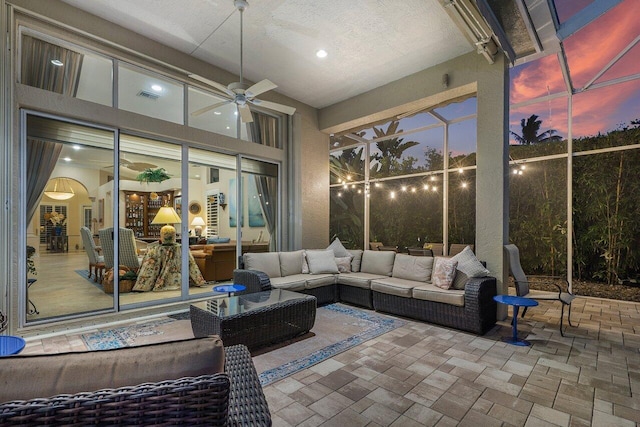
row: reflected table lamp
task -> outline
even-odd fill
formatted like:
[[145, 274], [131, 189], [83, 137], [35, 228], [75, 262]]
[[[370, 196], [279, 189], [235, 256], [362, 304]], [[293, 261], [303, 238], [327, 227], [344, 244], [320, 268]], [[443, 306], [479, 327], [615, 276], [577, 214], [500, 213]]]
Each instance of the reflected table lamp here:
[[161, 241], [163, 243], [176, 243], [176, 229], [172, 224], [181, 224], [181, 218], [173, 208], [169, 206], [165, 206], [160, 208], [158, 212], [150, 224], [166, 224], [160, 229]]
[[191, 223], [191, 226], [194, 226], [195, 235], [198, 237], [201, 237], [203, 229], [203, 226], [207, 226], [203, 218], [199, 216], [195, 216]]

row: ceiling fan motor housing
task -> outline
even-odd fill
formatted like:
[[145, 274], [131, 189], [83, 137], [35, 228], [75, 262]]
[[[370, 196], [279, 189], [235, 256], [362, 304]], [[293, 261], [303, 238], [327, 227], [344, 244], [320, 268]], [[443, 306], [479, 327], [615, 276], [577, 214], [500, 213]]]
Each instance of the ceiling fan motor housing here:
[[234, 5], [238, 11], [244, 11], [249, 5], [249, 3], [245, 0], [234, 0]]

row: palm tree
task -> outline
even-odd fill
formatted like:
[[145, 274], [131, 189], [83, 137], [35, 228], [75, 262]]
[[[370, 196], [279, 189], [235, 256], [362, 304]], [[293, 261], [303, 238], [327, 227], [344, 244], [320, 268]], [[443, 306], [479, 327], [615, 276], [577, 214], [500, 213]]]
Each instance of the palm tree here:
[[522, 135], [519, 135], [512, 131], [509, 132], [520, 145], [527, 145], [539, 143], [561, 141], [562, 137], [558, 135], [554, 135], [558, 132], [554, 129], [549, 129], [541, 133], [538, 133], [540, 129], [542, 122], [537, 115], [533, 114], [529, 118], [521, 120]]

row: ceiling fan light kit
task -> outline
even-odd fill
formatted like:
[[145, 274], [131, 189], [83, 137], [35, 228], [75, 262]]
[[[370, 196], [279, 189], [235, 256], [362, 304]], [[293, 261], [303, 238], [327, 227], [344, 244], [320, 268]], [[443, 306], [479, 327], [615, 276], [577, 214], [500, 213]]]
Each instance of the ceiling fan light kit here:
[[220, 96], [226, 100], [202, 108], [192, 112], [192, 116], [196, 117], [230, 103], [236, 104], [237, 110], [243, 123], [253, 122], [253, 118], [251, 112], [251, 105], [260, 105], [266, 108], [290, 115], [294, 114], [295, 108], [272, 102], [260, 100], [254, 97], [278, 87], [267, 79], [261, 81], [250, 86], [244, 83], [243, 72], [243, 13], [249, 6], [248, 2], [244, 0], [234, 0], [234, 6], [240, 13], [240, 81], [231, 83], [227, 86], [205, 78], [195, 74], [190, 74], [189, 77], [199, 81], [221, 92]]

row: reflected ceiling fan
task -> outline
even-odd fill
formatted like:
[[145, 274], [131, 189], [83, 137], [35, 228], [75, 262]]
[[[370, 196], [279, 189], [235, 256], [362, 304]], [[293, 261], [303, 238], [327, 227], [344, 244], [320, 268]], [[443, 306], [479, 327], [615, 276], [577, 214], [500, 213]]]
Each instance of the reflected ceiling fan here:
[[247, 1], [243, 0], [234, 0], [234, 5], [240, 13], [240, 81], [232, 83], [226, 86], [195, 74], [190, 74], [189, 77], [206, 84], [214, 88], [223, 93], [221, 96], [227, 100], [219, 102], [197, 110], [192, 113], [193, 116], [198, 116], [230, 103], [235, 103], [239, 114], [243, 123], [253, 122], [250, 105], [259, 105], [280, 112], [291, 115], [295, 112], [295, 108], [276, 103], [255, 98], [257, 96], [268, 91], [276, 88], [278, 86], [267, 79], [265, 79], [251, 86], [245, 84], [243, 78], [243, 12], [249, 5]]

